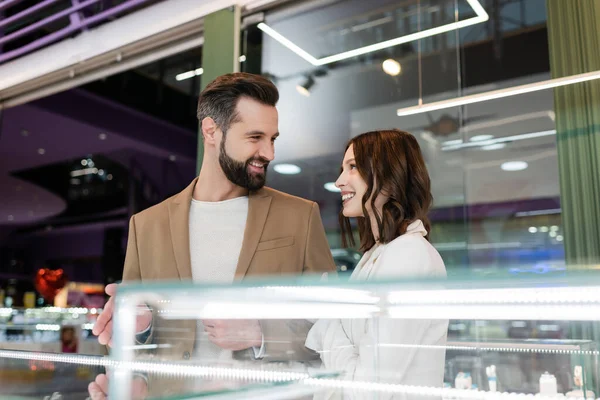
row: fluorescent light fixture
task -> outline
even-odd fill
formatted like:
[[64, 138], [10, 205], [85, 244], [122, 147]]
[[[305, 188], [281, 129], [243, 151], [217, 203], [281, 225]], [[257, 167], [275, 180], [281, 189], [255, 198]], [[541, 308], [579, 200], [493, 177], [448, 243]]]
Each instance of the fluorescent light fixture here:
[[470, 141], [473, 142], [478, 142], [490, 140], [494, 138], [494, 136], [489, 134], [484, 134], [480, 135], [477, 135], [470, 138]]
[[203, 74], [203, 68], [200, 68], [193, 70], [182, 73], [176, 75], [175, 80], [180, 81], [195, 77], [195, 76], [199, 76]]
[[324, 183], [324, 188], [329, 191], [331, 192], [338, 193], [342, 190], [336, 187], [334, 182], [329, 182], [325, 184]]
[[533, 132], [522, 134], [504, 137], [488, 140], [477, 142], [472, 142], [460, 143], [449, 145], [445, 144], [449, 142], [443, 144], [442, 150], [445, 151], [459, 150], [459, 149], [471, 147], [484, 147], [500, 143], [512, 142], [522, 140], [532, 139], [542, 137], [556, 135], [556, 130], [549, 130], [547, 131]]
[[527, 167], [528, 169], [528, 163], [524, 161], [508, 161], [510, 162], [506, 162], [501, 165], [501, 169], [505, 171], [513, 172], [525, 170]]
[[288, 175], [293, 175], [298, 174], [301, 172], [301, 168], [299, 166], [292, 164], [278, 164], [274, 166], [274, 170], [277, 172], [281, 174]]
[[466, 0], [477, 16], [468, 19], [448, 24], [407, 35], [384, 41], [326, 57], [318, 59], [313, 56], [298, 46], [275, 30], [264, 23], [260, 23], [257, 27], [296, 54], [308, 62], [315, 66], [320, 66], [362, 55], [406, 43], [429, 37], [456, 30], [465, 27], [485, 22], [490, 18], [478, 0]]
[[444, 100], [436, 102], [403, 108], [397, 110], [397, 116], [406, 116], [471, 104], [492, 100], [559, 87], [593, 80], [600, 79], [600, 70], [596, 71], [547, 80], [518, 86], [491, 91]]
[[561, 208], [558, 208], [554, 209], [548, 209], [529, 211], [524, 211], [515, 213], [515, 217], [527, 217], [531, 216], [548, 215], [560, 214], [561, 212]]
[[70, 176], [74, 178], [77, 177], [87, 175], [96, 174], [98, 173], [98, 169], [96, 168], [83, 168], [85, 169], [75, 170], [70, 172]]
[[385, 73], [391, 76], [396, 76], [400, 74], [402, 69], [400, 63], [397, 61], [393, 59], [386, 59], [382, 64], [382, 68]]
[[499, 150], [504, 148], [507, 146], [506, 143], [495, 143], [497, 144], [493, 144], [484, 146], [481, 147], [481, 150], [488, 151]]
[[450, 140], [443, 143], [443, 146], [454, 146], [463, 144], [463, 140], [459, 139], [457, 140]]

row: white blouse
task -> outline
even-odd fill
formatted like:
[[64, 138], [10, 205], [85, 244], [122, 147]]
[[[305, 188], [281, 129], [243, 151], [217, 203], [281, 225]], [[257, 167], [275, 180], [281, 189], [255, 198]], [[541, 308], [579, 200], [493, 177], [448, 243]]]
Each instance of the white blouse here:
[[[324, 370], [344, 372], [344, 379], [360, 381], [377, 381], [383, 383], [424, 386], [441, 388], [443, 384], [446, 342], [448, 325], [448, 320], [418, 320], [378, 318], [374, 319], [350, 319], [320, 320], [316, 322], [307, 337], [306, 346], [320, 353]], [[385, 245], [378, 244], [365, 253], [351, 276], [350, 280], [371, 280], [418, 277], [446, 277], [446, 270], [442, 259], [437, 251], [424, 237], [427, 233], [421, 221], [417, 220], [408, 226], [406, 233]], [[352, 391], [347, 389], [343, 391], [332, 391], [318, 395], [314, 398], [333, 399], [371, 399], [374, 393], [363, 391]], [[408, 397], [389, 393], [379, 393], [379, 399], [397, 399]]]

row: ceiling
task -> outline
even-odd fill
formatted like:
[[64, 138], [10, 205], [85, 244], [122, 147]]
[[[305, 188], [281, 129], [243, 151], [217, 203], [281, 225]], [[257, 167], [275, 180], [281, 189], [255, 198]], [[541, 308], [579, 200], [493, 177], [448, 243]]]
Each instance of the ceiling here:
[[[41, 167], [54, 165], [66, 162], [76, 162], [93, 154], [111, 156], [118, 161], [127, 164], [134, 157], [149, 165], [146, 169], [150, 175], [161, 177], [160, 172], [151, 164], [157, 160], [167, 160], [175, 155], [175, 163], [193, 172], [195, 162], [185, 154], [174, 153], [172, 149], [166, 149], [151, 141], [153, 130], [146, 129], [147, 141], [127, 136], [133, 129], [131, 124], [136, 122], [127, 119], [139, 117], [138, 113], [117, 105], [111, 117], [123, 122], [118, 129], [107, 130], [81, 120], [83, 113], [70, 117], [39, 107], [33, 103], [4, 110], [0, 134], [0, 186], [3, 194], [0, 198], [0, 225], [14, 225], [31, 224], [59, 214], [65, 210], [66, 205], [65, 200], [56, 194], [15, 176], [15, 174]], [[165, 124], [161, 122], [154, 125], [154, 132], [166, 129]], [[97, 102], [95, 111], [102, 113], [101, 103]], [[136, 125], [141, 126], [143, 121], [138, 120]], [[102, 100], [105, 106], [107, 100]]]

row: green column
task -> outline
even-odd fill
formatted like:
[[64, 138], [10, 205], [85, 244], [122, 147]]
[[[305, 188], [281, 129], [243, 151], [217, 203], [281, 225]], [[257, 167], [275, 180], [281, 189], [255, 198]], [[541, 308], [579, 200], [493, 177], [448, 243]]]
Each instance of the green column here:
[[[574, 84], [554, 89], [554, 98], [556, 118], [557, 142], [561, 195], [561, 204], [567, 266], [575, 267], [600, 263], [600, 80]], [[572, 3], [561, 0], [547, 0], [548, 16], [548, 30], [551, 72], [554, 78], [600, 70], [600, 0], [578, 0]]]
[[[203, 88], [220, 75], [239, 71], [240, 33], [241, 15], [239, 6], [235, 6], [215, 12], [206, 16], [204, 20], [204, 42], [202, 56], [202, 63], [203, 73], [201, 77], [202, 87]], [[201, 135], [199, 133], [198, 143], [197, 166], [197, 173], [199, 173], [202, 163], [204, 147]]]
[[[600, 80], [554, 88], [558, 157], [561, 193], [561, 203], [567, 265], [571, 268], [600, 263]], [[548, 30], [551, 72], [554, 78], [600, 70], [600, 0], [578, 0], [574, 2], [559, 0], [547, 0], [548, 16]], [[600, 325], [596, 322], [581, 322], [571, 321], [569, 338], [591, 340], [590, 350], [596, 350], [600, 340]], [[592, 356], [571, 356], [571, 365], [583, 365], [587, 389], [592, 389], [598, 394], [599, 382], [594, 380], [594, 361]]]

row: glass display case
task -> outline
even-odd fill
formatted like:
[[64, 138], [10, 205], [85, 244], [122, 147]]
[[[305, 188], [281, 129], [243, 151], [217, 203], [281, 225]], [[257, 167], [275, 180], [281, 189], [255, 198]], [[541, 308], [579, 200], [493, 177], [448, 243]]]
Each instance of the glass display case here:
[[[24, 384], [0, 385], [0, 394], [33, 398], [60, 393], [61, 398], [86, 398], [83, 382], [106, 372], [108, 399], [146, 398], [285, 399], [544, 399], [569, 398], [595, 399], [599, 397], [600, 275], [586, 273], [522, 278], [487, 276], [483, 279], [456, 275], [444, 280], [413, 280], [370, 282], [313, 279], [246, 282], [230, 286], [197, 285], [189, 283], [131, 284], [119, 286], [114, 317], [113, 347], [110, 356], [100, 357], [0, 350], [0, 359], [15, 370], [51, 363], [55, 369], [38, 367], [28, 374], [39, 377], [38, 392], [24, 390]], [[152, 313], [151, 325], [143, 329], [136, 324], [136, 315]], [[67, 377], [63, 382], [52, 380], [58, 368], [64, 368]]]
[[[57, 353], [64, 352], [90, 354], [103, 354], [103, 350], [91, 333], [95, 321], [102, 309], [79, 307], [62, 308], [58, 307], [45, 307], [41, 308], [0, 308], [0, 349], [11, 350], [21, 350]], [[68, 339], [71, 344], [70, 346], [64, 342]]]

